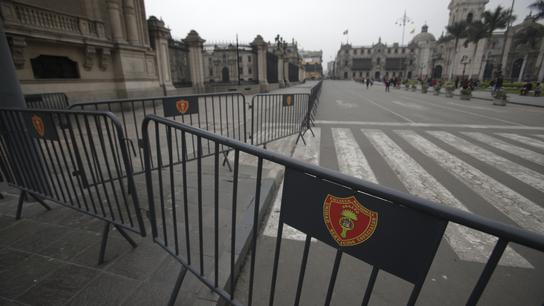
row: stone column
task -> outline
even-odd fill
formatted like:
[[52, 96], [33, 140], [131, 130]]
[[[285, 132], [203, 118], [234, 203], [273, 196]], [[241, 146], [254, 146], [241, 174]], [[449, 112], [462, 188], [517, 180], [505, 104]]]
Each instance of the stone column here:
[[191, 30], [190, 32], [184, 40], [187, 45], [189, 49], [189, 63], [193, 88], [197, 93], [205, 92], [203, 58], [202, 53], [203, 49], [203, 45], [204, 41], [195, 30]]
[[170, 90], [174, 90], [171, 74], [168, 41], [171, 37], [169, 29], [165, 27], [165, 23], [153, 16], [149, 18], [148, 23], [149, 35], [152, 41], [151, 45], [155, 48], [156, 60], [158, 70], [159, 82], [164, 91]]
[[501, 67], [503, 72], [503, 76], [504, 76], [504, 72], [506, 72], [506, 66], [508, 58], [508, 54], [510, 53], [510, 49], [512, 44], [512, 36], [511, 31], [509, 31], [505, 46], [503, 57], [501, 60]]
[[132, 45], [139, 45], [139, 40], [138, 29], [135, 12], [134, 0], [124, 0], [124, 15], [126, 27], [127, 37], [128, 42]]
[[269, 85], [267, 81], [267, 62], [266, 60], [267, 44], [259, 34], [251, 44], [256, 48], [257, 52], [257, 70], [258, 74], [259, 88], [260, 92], [269, 92]]
[[276, 55], [278, 60], [278, 69], [277, 67], [278, 75], [278, 81], [280, 89], [285, 87], [284, 74], [284, 67], [283, 56], [281, 51], [276, 51]]
[[540, 82], [542, 82], [544, 77], [544, 39], [541, 44], [541, 45], [538, 58], [537, 59], [537, 70], [538, 68], [537, 80]]
[[284, 67], [283, 65], [284, 79], [285, 87], [289, 87], [290, 86], [289, 73], [289, 63], [286, 57], [285, 59], [284, 57], [283, 61]]
[[523, 59], [522, 67], [521, 67], [517, 82], [524, 82], [523, 77], [525, 73], [526, 64], [528, 59], [528, 54], [526, 54]]
[[110, 0], [107, 2], [107, 6], [110, 18], [111, 26], [111, 32], [113, 41], [119, 43], [126, 43], [125, 38], [123, 33], [122, 22], [120, 12], [119, 2], [116, 0]]

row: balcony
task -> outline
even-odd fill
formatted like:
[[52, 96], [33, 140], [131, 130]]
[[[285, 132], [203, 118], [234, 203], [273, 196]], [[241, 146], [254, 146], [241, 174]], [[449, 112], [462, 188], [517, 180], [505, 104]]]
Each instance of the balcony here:
[[60, 39], [79, 40], [85, 39], [106, 40], [103, 22], [89, 19], [84, 17], [66, 14], [11, 1], [2, 1], [0, 4], [1, 8], [1, 12], [5, 21], [6, 32], [17, 34], [30, 34], [33, 36], [46, 36], [42, 38], [53, 38], [58, 40], [60, 35]]

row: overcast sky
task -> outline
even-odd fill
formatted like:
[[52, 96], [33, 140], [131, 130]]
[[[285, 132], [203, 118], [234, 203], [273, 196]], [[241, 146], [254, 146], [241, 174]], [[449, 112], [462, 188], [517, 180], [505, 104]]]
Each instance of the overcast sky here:
[[[405, 43], [421, 31], [421, 27], [426, 21], [430, 32], [438, 38], [443, 31], [448, 19], [448, 5], [451, 0], [328, 0], [301, 1], [285, 0], [266, 1], [254, 0], [184, 0], [145, 0], [147, 16], [154, 15], [163, 19], [172, 32], [174, 38], [184, 38], [191, 29], [196, 30], [206, 41], [234, 41], [237, 33], [241, 42], [251, 42], [257, 34], [261, 34], [265, 40], [273, 42], [276, 34], [280, 34], [284, 39], [291, 41], [293, 37], [298, 43], [299, 47], [308, 50], [323, 50], [324, 69], [327, 62], [333, 59], [341, 44], [347, 40], [355, 45], [369, 45], [377, 42], [380, 35], [384, 43], [402, 42], [402, 28], [394, 24], [402, 17], [405, 9], [413, 24], [406, 25]], [[514, 14], [518, 16], [516, 23], [520, 22], [529, 12], [527, 6], [535, 0], [515, 0]], [[498, 5], [509, 8], [512, 0], [490, 0], [486, 8], [491, 10]], [[349, 30], [347, 37], [342, 34], [345, 29]], [[410, 33], [414, 28], [416, 33]]]

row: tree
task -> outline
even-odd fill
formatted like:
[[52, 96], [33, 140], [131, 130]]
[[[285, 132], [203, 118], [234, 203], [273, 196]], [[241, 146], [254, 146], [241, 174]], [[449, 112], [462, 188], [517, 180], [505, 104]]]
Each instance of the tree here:
[[[512, 14], [512, 10], [504, 10], [503, 6], [498, 6], [492, 11], [485, 11], [482, 16], [482, 20], [486, 27], [488, 32], [488, 37], [490, 37], [495, 30], [507, 28], [509, 24], [515, 20], [516, 16]], [[503, 50], [501, 53], [500, 61], [498, 67], [498, 74], [502, 74], [502, 63], [504, 55], [504, 49], [506, 44], [507, 34], [505, 32], [503, 46]]]
[[466, 31], [466, 39], [463, 46], [467, 47], [469, 43], [474, 43], [474, 49], [472, 57], [471, 71], [469, 75], [473, 72], [476, 61], [476, 54], [478, 49], [478, 45], [479, 41], [490, 36], [487, 26], [483, 22], [479, 21], [475, 21], [468, 24]]
[[[461, 21], [459, 22], [453, 23], [450, 25], [446, 26], [446, 30], [448, 34], [449, 37], [455, 41], [454, 46], [454, 61], [453, 59], [452, 67], [455, 62], [457, 51], [458, 43], [460, 39], [466, 37], [467, 23], [466, 21]], [[450, 72], [450, 80], [453, 74], [453, 69], [451, 69]]]
[[538, 0], [528, 6], [531, 10], [535, 10], [536, 12], [534, 16], [533, 14], [534, 21], [539, 20], [544, 18], [544, 0]]
[[[530, 53], [538, 50], [540, 42], [541, 42], [544, 36], [544, 27], [532, 21], [532, 23], [521, 29], [514, 35], [513, 40], [515, 48], [520, 51], [524, 54], [523, 58], [523, 62], [525, 66], [528, 59]], [[523, 71], [519, 74], [519, 79], [523, 81]], [[540, 65], [536, 64], [535, 66], [541, 68], [543, 63], [541, 59]], [[519, 49], [518, 46], [523, 46]]]
[[537, 49], [537, 44], [542, 36], [544, 36], [544, 31], [541, 26], [539, 26], [536, 24], [532, 24], [523, 29], [516, 33], [514, 37], [514, 41], [516, 45], [527, 45], [529, 49]]
[[511, 14], [511, 10], [505, 10], [502, 6], [498, 6], [492, 11], [485, 11], [482, 15], [483, 24], [484, 24], [488, 32], [489, 38], [493, 32], [498, 29], [503, 29], [507, 27], [509, 23], [513, 22], [516, 18], [516, 16]]

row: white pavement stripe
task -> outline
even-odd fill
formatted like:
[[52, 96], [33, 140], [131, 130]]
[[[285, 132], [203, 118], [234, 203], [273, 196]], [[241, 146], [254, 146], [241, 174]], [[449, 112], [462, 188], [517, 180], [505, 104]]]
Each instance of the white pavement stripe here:
[[477, 193], [490, 204], [512, 220], [521, 227], [539, 233], [544, 232], [544, 209], [503, 184], [488, 176], [472, 166], [440, 148], [421, 136], [411, 131], [403, 130], [395, 132], [400, 135], [414, 147], [427, 156], [434, 160], [442, 167], [451, 173], [462, 182]]
[[[379, 130], [363, 130], [362, 130], [365, 135], [394, 171], [408, 191], [413, 195], [451, 207], [465, 211], [470, 211], [418, 163], [406, 153], [383, 132]], [[454, 223], [449, 223], [446, 229], [445, 235], [447, 241], [459, 258], [466, 261], [485, 263], [487, 260], [498, 238]], [[500, 261], [500, 265], [530, 268], [532, 265], [520, 255], [512, 249], [508, 247]]]
[[465, 135], [474, 139], [482, 142], [511, 154], [518, 156], [526, 160], [542, 165], [544, 165], [544, 154], [539, 153], [507, 143], [497, 138], [483, 133], [477, 132], [461, 132]]
[[[310, 132], [306, 133], [305, 139], [307, 144], [305, 146], [300, 140], [293, 153], [293, 158], [317, 165], [319, 164], [320, 152], [320, 147], [321, 129], [317, 127], [312, 128], [316, 137], [312, 136]], [[276, 237], [278, 228], [282, 194], [283, 188], [283, 180], [279, 187], [279, 189], [274, 202], [264, 230], [264, 235], [271, 237]], [[306, 238], [306, 234], [299, 231], [287, 225], [284, 225], [282, 235], [282, 239], [287, 239], [304, 241]]]
[[450, 145], [463, 152], [477, 159], [502, 171], [532, 187], [544, 193], [544, 175], [535, 171], [513, 162], [494, 153], [471, 143], [448, 132], [442, 131], [429, 131], [426, 132], [443, 142]]
[[535, 130], [540, 131], [544, 130], [544, 126], [522, 126], [500, 125], [488, 125], [466, 124], [450, 124], [432, 123], [388, 122], [357, 121], [348, 121], [326, 120], [316, 120], [314, 123], [324, 125], [338, 125], [361, 126], [381, 126], [404, 127], [413, 127], [436, 128], [438, 127], [443, 128], [459, 128], [482, 129], [497, 129], [520, 130]]
[[[446, 109], [452, 111], [456, 111], [462, 113], [471, 115], [492, 120], [514, 125], [517, 126], [523, 126], [525, 125], [519, 123], [501, 119], [499, 118], [489, 116], [480, 114], [473, 112], [466, 111], [456, 108], [444, 106], [439, 104], [428, 101], [423, 101], [423, 102], [438, 108]], [[422, 100], [418, 100], [413, 98], [407, 97], [403, 97], [403, 98], [411, 100], [418, 102], [422, 102]]]
[[367, 98], [365, 98], [366, 100], [375, 105], [397, 116], [401, 118], [406, 121], [410, 122], [411, 123], [415, 123], [414, 121], [406, 117], [391, 110], [378, 103], [375, 102]]
[[544, 149], [544, 142], [536, 139], [521, 135], [510, 133], [496, 133], [496, 134], [509, 139], [540, 149]]
[[376, 183], [377, 183], [377, 180], [372, 169], [371, 169], [365, 156], [361, 150], [350, 129], [340, 128], [332, 128], [332, 134], [338, 163], [339, 171], [345, 174]]

